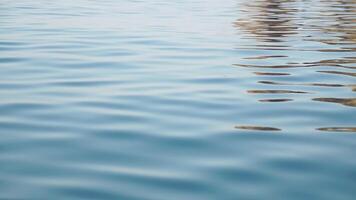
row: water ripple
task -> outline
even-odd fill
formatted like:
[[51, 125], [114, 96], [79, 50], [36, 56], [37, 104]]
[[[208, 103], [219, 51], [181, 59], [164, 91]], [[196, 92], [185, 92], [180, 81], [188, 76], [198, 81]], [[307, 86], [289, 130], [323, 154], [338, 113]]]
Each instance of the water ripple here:
[[99, 1], [85, 0], [69, 1], [23, 0], [19, 1], [1, 0], [0, 6], [0, 199], [152, 199], [156, 200], [261, 199], [337, 199], [354, 200], [356, 195], [355, 122], [355, 69], [356, 59], [355, 2], [351, 0], [320, 1], [278, 0], [229, 0], [219, 1], [205, 0], [153, 1], [143, 0]]

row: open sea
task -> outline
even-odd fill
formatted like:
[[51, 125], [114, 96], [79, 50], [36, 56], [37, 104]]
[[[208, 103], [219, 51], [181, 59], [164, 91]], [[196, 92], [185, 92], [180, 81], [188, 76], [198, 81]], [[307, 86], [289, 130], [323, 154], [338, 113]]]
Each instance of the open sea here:
[[0, 199], [100, 199], [155, 200], [355, 200], [356, 192], [356, 0], [350, 0], [88, 0], [0, 0]]

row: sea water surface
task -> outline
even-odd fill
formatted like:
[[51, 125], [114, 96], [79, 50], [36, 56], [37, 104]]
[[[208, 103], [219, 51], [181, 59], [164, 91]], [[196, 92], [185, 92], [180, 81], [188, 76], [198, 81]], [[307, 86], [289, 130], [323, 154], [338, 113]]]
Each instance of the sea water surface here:
[[36, 0], [0, 0], [0, 199], [143, 199], [147, 200], [274, 199], [352, 200], [356, 198], [356, 64], [356, 2], [352, 0], [152, 0], [64, 0], [58, 1]]

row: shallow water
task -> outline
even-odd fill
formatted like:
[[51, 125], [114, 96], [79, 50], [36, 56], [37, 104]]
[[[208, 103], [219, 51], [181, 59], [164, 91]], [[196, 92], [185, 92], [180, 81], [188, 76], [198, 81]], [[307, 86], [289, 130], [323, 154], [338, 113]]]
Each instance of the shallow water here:
[[355, 25], [356, 3], [352, 0], [320, 1], [250, 0], [176, 0], [172, 1], [154, 0], [57, 1], [1, 0], [0, 8], [0, 198], [53, 199], [221, 199], [354, 199], [356, 195], [356, 161], [353, 156], [356, 149], [356, 65], [356, 29]]

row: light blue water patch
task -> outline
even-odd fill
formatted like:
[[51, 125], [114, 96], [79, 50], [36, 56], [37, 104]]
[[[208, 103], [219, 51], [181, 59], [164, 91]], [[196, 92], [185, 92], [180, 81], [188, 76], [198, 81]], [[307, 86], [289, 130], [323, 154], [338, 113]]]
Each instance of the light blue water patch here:
[[170, 1], [156, 0], [56, 1], [2, 0], [0, 7], [0, 199], [150, 199], [154, 200], [209, 199], [278, 199], [354, 200], [356, 195], [356, 164], [354, 153], [356, 149], [355, 42], [355, 3], [347, 0], [328, 1], [234, 0], [215, 1], [207, 0], [178, 0]]

